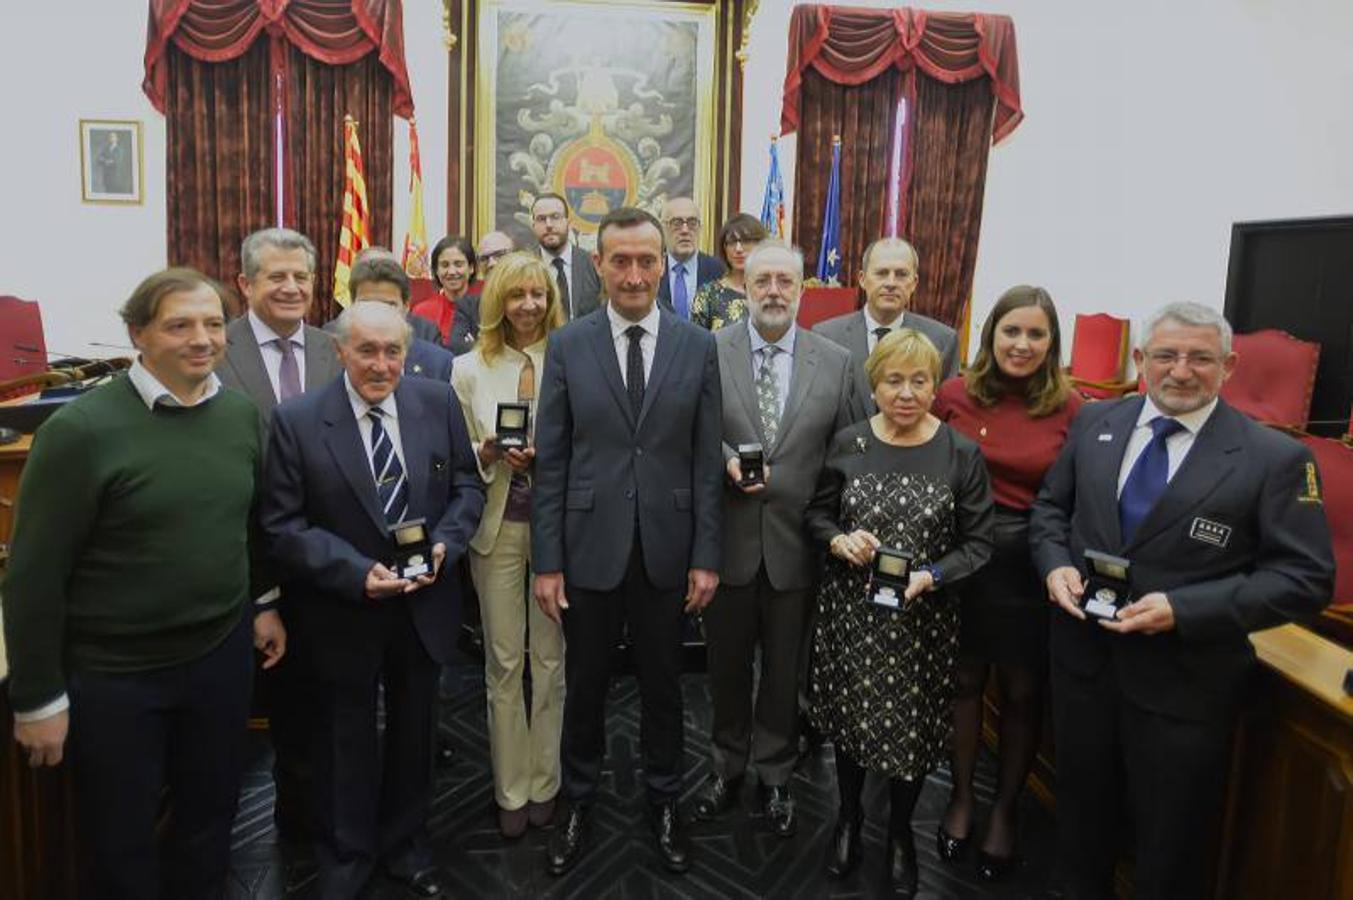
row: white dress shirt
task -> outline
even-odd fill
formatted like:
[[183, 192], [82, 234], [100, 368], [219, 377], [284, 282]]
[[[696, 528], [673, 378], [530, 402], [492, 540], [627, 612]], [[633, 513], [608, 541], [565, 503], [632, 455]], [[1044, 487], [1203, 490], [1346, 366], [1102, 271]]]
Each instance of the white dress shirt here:
[[778, 416], [783, 417], [791, 381], [792, 363], [795, 344], [797, 326], [792, 323], [787, 331], [777, 341], [771, 342], [766, 341], [748, 319], [746, 323], [751, 338], [751, 351], [752, 380], [754, 387], [759, 377], [763, 357], [762, 352], [763, 348], [773, 345], [781, 351], [775, 354], [772, 360], [772, 372], [777, 384]]
[[639, 340], [643, 359], [645, 386], [649, 384], [655, 351], [660, 318], [660, 310], [655, 302], [649, 313], [641, 321], [633, 322], [620, 315], [609, 303], [606, 310], [611, 329], [621, 376], [627, 387], [628, 356], [630, 340], [626, 332], [629, 327], [637, 325], [644, 329], [644, 333]]
[[[280, 368], [282, 361], [282, 350], [272, 342], [281, 339], [279, 335], [250, 309], [247, 313], [249, 323], [258, 345], [273, 391], [274, 397], [280, 401]], [[305, 383], [305, 328], [303, 322], [290, 337], [294, 350], [298, 367], [299, 381], [303, 390]]]
[[557, 282], [558, 274], [554, 266], [553, 260], [557, 258], [563, 261], [563, 269], [568, 291], [569, 305], [570, 309], [566, 310], [568, 319], [573, 318], [574, 292], [572, 259], [574, 248], [572, 242], [566, 241], [558, 255], [551, 253], [543, 248], [540, 249], [541, 256], [551, 275]]
[[[1198, 433], [1206, 423], [1217, 405], [1215, 397], [1211, 402], [1197, 410], [1171, 417], [1184, 426], [1166, 439], [1166, 447], [1168, 459], [1167, 483], [1173, 478], [1194, 443]], [[1117, 492], [1119, 496], [1134, 465], [1152, 438], [1153, 432], [1150, 423], [1165, 414], [1158, 409], [1148, 395], [1144, 400], [1136, 425], [1128, 441], [1118, 475]]]
[[900, 314], [891, 324], [885, 325], [876, 321], [870, 314], [867, 305], [862, 310], [866, 327], [868, 352], [872, 353], [880, 339], [875, 332], [880, 327], [893, 331], [903, 327], [904, 314]]
[[[403, 456], [396, 397], [393, 391], [380, 403], [373, 406], [356, 391], [345, 371], [343, 378], [344, 384], [363, 444], [370, 465], [372, 452], [371, 434], [374, 427], [367, 413], [374, 408], [379, 408], [383, 414], [381, 418], [383, 428], [389, 437], [395, 454], [401, 465], [407, 478], [408, 469]], [[373, 470], [373, 484], [375, 476]]]

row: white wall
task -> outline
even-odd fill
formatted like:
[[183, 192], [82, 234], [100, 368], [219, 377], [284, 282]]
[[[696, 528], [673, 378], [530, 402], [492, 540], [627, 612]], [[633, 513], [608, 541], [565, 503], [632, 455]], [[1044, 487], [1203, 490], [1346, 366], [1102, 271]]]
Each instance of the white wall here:
[[[1064, 313], [1105, 310], [1136, 317], [1165, 299], [1189, 298], [1221, 306], [1231, 222], [1239, 220], [1347, 213], [1353, 210], [1353, 109], [1344, 98], [1353, 70], [1344, 37], [1353, 32], [1353, 3], [1340, 0], [1222, 0], [1145, 0], [1131, 5], [1058, 0], [916, 0], [929, 9], [982, 9], [1014, 16], [1018, 38], [1025, 123], [991, 155], [976, 284], [975, 325], [1005, 287], [1025, 281], [1048, 286]], [[0, 151], [0, 291], [42, 300], [49, 348], [70, 353], [105, 353], [88, 342], [126, 343], [114, 311], [140, 277], [165, 263], [164, 122], [140, 92], [146, 18], [144, 2], [21, 3], [11, 11], [0, 56], [0, 120], [7, 124]], [[405, 0], [406, 49], [419, 120], [429, 241], [445, 233], [448, 57], [442, 44], [441, 0]], [[743, 208], [757, 214], [765, 181], [767, 139], [778, 127], [791, 0], [763, 0], [752, 24], [744, 121]], [[135, 207], [85, 205], [80, 202], [77, 124], [80, 117], [139, 119], [144, 123], [146, 203]], [[395, 121], [395, 248], [402, 246], [407, 220], [407, 125]], [[780, 140], [786, 187], [792, 193], [794, 140]]]
[[[1310, 0], [1297, 5], [1276, 0], [1145, 0], [1130, 4], [1038, 0], [918, 1], [924, 9], [980, 10], [1011, 15], [1016, 25], [1025, 122], [991, 154], [974, 295], [974, 329], [1003, 289], [1018, 283], [1042, 284], [1054, 295], [1068, 329], [1073, 313], [1107, 311], [1136, 318], [1166, 300], [1189, 299], [1222, 307], [1231, 224], [1241, 220], [1353, 213], [1353, 110], [1346, 97], [1353, 71], [1345, 37], [1353, 30], [1353, 4], [1343, 0]], [[764, 0], [752, 26], [747, 88], [742, 190], [744, 209], [758, 213], [764, 188], [767, 137], [778, 125], [791, 3], [786, 0]], [[782, 138], [781, 159], [787, 190], [793, 192], [793, 145]], [[851, 5], [893, 6], [876, 0], [851, 0]]]

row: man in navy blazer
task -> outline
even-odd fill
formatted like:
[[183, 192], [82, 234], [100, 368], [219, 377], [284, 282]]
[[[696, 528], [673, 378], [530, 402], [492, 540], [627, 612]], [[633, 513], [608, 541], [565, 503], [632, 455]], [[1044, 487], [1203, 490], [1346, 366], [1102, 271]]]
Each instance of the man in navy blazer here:
[[[1033, 507], [1030, 530], [1032, 555], [1054, 602], [1064, 610], [1051, 621], [1051, 676], [1057, 744], [1059, 868], [1069, 898], [1112, 898], [1115, 855], [1122, 846], [1117, 813], [1125, 801], [1135, 820], [1135, 897], [1203, 897], [1211, 833], [1219, 811], [1232, 728], [1255, 656], [1247, 634], [1317, 612], [1332, 596], [1334, 561], [1314, 461], [1303, 444], [1246, 418], [1217, 396], [1236, 363], [1229, 324], [1215, 311], [1194, 303], [1165, 306], [1147, 320], [1134, 358], [1148, 395], [1088, 405], [1078, 418]], [[1086, 550], [1127, 558], [1130, 601], [1107, 620], [1088, 619], [1082, 603], [1093, 598], [1108, 599], [1105, 585], [1086, 586]]]
[[607, 306], [552, 333], [541, 376], [535, 437], [537, 454], [531, 531], [535, 598], [547, 615], [563, 624], [566, 640], [566, 693], [562, 742], [563, 793], [570, 802], [567, 820], [556, 828], [549, 847], [549, 868], [557, 875], [573, 867], [585, 848], [589, 810], [600, 785], [605, 736], [605, 705], [612, 653], [622, 620], [628, 623], [641, 694], [644, 778], [660, 855], [669, 871], [685, 871], [689, 859], [676, 812], [682, 773], [683, 730], [680, 676], [683, 613], [701, 610], [714, 595], [720, 566], [722, 498], [721, 397], [717, 352], [713, 336], [655, 305], [663, 260], [662, 230], [656, 219], [645, 211], [622, 207], [602, 218], [594, 258], [610, 300]]
[[658, 302], [667, 310], [675, 312], [689, 322], [691, 302], [699, 288], [723, 275], [726, 268], [720, 259], [697, 250], [702, 225], [695, 202], [690, 197], [673, 197], [663, 205], [662, 218], [667, 244], [666, 267], [659, 285]]
[[[402, 314], [382, 303], [356, 303], [339, 316], [337, 331], [345, 375], [326, 387], [279, 406], [272, 421], [261, 516], [282, 584], [282, 612], [315, 688], [314, 752], [320, 897], [356, 896], [379, 864], [421, 896], [435, 896], [442, 889], [427, 846], [426, 825], [431, 789], [434, 700], [439, 669], [454, 652], [456, 583], [440, 574], [463, 554], [483, 512], [484, 495], [465, 425], [448, 383], [402, 376], [410, 329]], [[392, 525], [422, 519], [430, 544], [431, 573], [405, 578], [396, 573]], [[378, 752], [377, 685], [383, 681], [386, 715], [383, 755]]]

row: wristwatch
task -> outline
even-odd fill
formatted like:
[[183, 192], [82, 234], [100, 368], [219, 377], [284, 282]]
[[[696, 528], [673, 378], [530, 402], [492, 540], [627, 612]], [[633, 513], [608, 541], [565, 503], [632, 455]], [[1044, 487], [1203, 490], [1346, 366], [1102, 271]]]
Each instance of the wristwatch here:
[[937, 565], [932, 564], [918, 567], [918, 571], [925, 571], [930, 573], [932, 577], [932, 589], [937, 589], [941, 586], [943, 578], [943, 570]]

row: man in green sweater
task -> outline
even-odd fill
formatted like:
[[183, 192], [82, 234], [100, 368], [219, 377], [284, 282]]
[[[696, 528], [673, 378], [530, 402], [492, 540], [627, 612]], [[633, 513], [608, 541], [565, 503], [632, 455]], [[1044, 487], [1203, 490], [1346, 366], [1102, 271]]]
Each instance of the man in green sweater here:
[[[20, 485], [10, 568], [3, 587], [5, 636], [11, 664], [9, 690], [15, 714], [15, 734], [34, 767], [61, 763], [68, 733], [79, 820], [90, 869], [81, 894], [100, 897], [191, 898], [221, 896], [229, 861], [229, 834], [237, 800], [253, 669], [251, 645], [263, 651], [268, 668], [285, 653], [285, 633], [277, 612], [267, 607], [260, 571], [251, 572], [250, 533], [261, 463], [260, 416], [245, 396], [221, 389], [213, 370], [224, 350], [225, 311], [220, 291], [192, 269], [169, 269], [142, 281], [120, 312], [140, 355], [128, 374], [67, 404], [38, 430]], [[168, 786], [173, 824], [157, 849], [155, 827], [164, 787]]]

